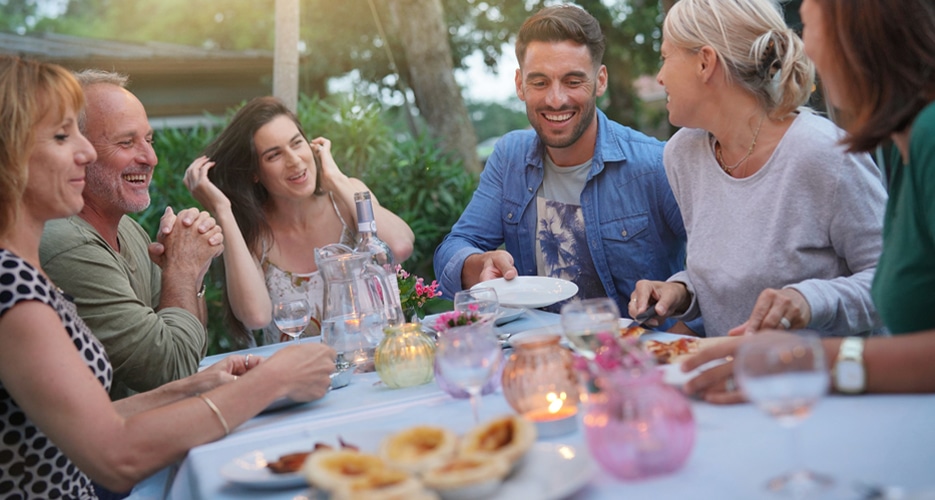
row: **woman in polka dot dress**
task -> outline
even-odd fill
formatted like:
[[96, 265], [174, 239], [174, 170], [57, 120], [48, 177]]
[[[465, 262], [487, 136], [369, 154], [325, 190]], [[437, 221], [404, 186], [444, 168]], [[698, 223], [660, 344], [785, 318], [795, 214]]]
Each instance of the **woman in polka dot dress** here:
[[45, 221], [78, 213], [84, 205], [82, 196], [86, 167], [96, 160], [96, 151], [78, 130], [77, 115], [84, 101], [80, 88], [70, 73], [58, 66], [23, 60], [14, 56], [0, 55], [0, 184], [0, 499], [96, 499], [92, 480], [112, 491], [127, 491], [140, 480], [184, 456], [189, 448], [223, 437], [232, 428], [251, 418], [280, 396], [306, 402], [323, 396], [330, 384], [334, 352], [321, 344], [289, 345], [265, 361], [233, 356], [191, 377], [112, 403], [108, 396], [113, 370], [101, 345], [77, 315], [74, 304], [54, 286], [39, 266], [38, 246]]

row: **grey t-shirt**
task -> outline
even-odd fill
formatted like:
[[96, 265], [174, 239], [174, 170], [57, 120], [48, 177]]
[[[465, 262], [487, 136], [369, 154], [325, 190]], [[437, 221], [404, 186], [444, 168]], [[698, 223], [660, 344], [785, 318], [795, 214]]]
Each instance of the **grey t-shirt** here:
[[[580, 204], [580, 197], [588, 178], [592, 160], [576, 166], [559, 167], [545, 154], [543, 182], [537, 194], [536, 203], [537, 214], [534, 232], [536, 239], [537, 275], [567, 279], [580, 287], [576, 299], [582, 299], [607, 296], [596, 271], [587, 242], [584, 219]], [[550, 309], [560, 311], [560, 303]]]

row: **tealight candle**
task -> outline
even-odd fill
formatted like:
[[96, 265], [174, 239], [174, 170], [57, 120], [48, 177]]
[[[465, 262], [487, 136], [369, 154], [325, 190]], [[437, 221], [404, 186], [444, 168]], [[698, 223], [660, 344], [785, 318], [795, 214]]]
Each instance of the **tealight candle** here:
[[552, 413], [547, 409], [542, 409], [532, 410], [523, 414], [525, 418], [533, 422], [536, 426], [538, 432], [538, 436], [547, 438], [571, 433], [575, 431], [577, 427], [577, 408], [573, 407], [563, 407]]
[[527, 419], [535, 423], [539, 436], [550, 437], [573, 432], [577, 427], [577, 409], [578, 399], [577, 380], [572, 368], [571, 354], [559, 345], [559, 338], [556, 334], [519, 340], [513, 344], [514, 350], [504, 369], [502, 381], [504, 395], [511, 407]]

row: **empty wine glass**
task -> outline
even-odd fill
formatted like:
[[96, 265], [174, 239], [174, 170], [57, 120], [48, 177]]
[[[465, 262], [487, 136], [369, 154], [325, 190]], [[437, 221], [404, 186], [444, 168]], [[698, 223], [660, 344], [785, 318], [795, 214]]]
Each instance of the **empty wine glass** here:
[[447, 382], [463, 389], [469, 394], [475, 424], [479, 423], [479, 400], [483, 386], [497, 373], [502, 358], [500, 345], [493, 332], [492, 322], [481, 322], [463, 326], [450, 328], [439, 334], [436, 355], [439, 370]]
[[302, 298], [276, 302], [273, 307], [273, 320], [279, 330], [297, 341], [299, 337], [309, 324], [311, 316], [311, 309], [307, 300]]
[[784, 427], [790, 429], [790, 440], [795, 469], [789, 473], [770, 479], [766, 486], [768, 490], [799, 495], [829, 487], [833, 481], [831, 477], [802, 468], [798, 453], [796, 428], [810, 413], [812, 408], [828, 390], [829, 380], [823, 349], [818, 336], [812, 332], [803, 331], [793, 333], [776, 331], [759, 334], [740, 346], [738, 350], [734, 367], [734, 374], [746, 398], [775, 419]]
[[561, 309], [561, 322], [564, 333], [576, 352], [589, 359], [593, 359], [595, 350], [600, 344], [596, 334], [605, 332], [615, 334], [619, 329], [619, 323], [620, 313], [615, 301], [609, 298], [594, 298], [566, 303]]
[[470, 289], [456, 292], [453, 303], [455, 311], [468, 312], [472, 312], [476, 314], [480, 321], [494, 320], [499, 312], [499, 301], [495, 289], [487, 287], [478, 287]]

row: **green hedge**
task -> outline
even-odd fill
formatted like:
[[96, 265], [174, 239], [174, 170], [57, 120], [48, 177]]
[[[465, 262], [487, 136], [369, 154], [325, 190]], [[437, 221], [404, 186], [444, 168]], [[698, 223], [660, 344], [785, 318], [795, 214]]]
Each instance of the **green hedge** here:
[[[401, 136], [390, 124], [389, 113], [378, 104], [350, 96], [337, 96], [324, 100], [301, 96], [297, 114], [310, 139], [321, 135], [330, 139], [335, 160], [345, 173], [362, 179], [384, 206], [397, 214], [409, 224], [416, 236], [413, 254], [403, 265], [408, 270], [430, 281], [434, 278], [432, 258], [435, 249], [460, 215], [475, 189], [477, 180], [463, 169], [461, 163], [441, 150], [429, 136]], [[148, 210], [133, 215], [153, 236], [166, 205], [176, 210], [197, 205], [182, 181], [185, 169], [229, 120], [229, 115], [215, 126], [189, 129], [164, 129], [156, 131], [155, 148], [159, 161], [153, 176], [152, 203]], [[209, 273], [206, 296], [209, 316], [209, 355], [237, 348], [226, 334], [220, 278], [223, 271], [217, 261]]]

